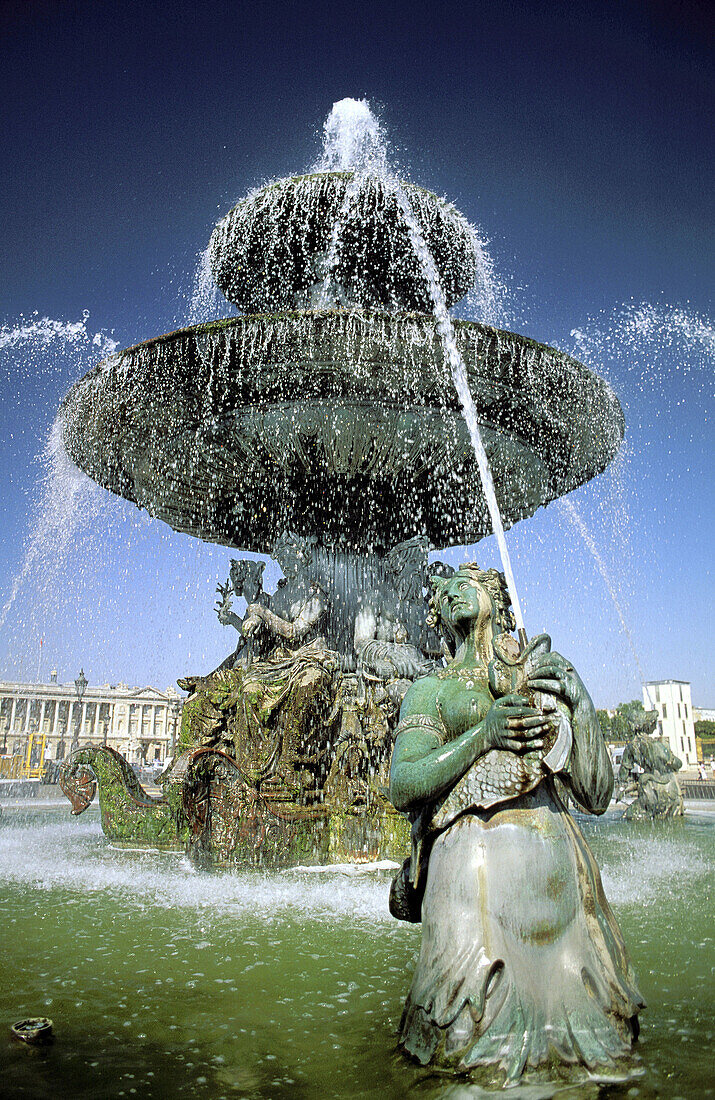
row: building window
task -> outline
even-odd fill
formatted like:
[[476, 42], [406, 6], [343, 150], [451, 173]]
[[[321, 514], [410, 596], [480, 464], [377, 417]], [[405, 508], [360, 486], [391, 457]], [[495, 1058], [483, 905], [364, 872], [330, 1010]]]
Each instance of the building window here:
[[685, 703], [684, 706], [685, 717], [687, 718], [688, 716], [688, 710], [687, 703]]
[[667, 717], [667, 708], [665, 703], [663, 703], [662, 706], [662, 715], [665, 720]]

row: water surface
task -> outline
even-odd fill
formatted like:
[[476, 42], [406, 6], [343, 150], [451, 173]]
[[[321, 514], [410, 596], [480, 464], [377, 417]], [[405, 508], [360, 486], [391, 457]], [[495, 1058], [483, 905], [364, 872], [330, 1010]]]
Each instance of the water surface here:
[[[390, 874], [196, 874], [179, 855], [112, 850], [101, 832], [95, 808], [73, 820], [62, 802], [55, 808], [5, 809], [0, 824], [0, 1028], [0, 1095], [11, 1097], [243, 1097], [255, 1100], [412, 1097], [463, 1100], [483, 1095], [463, 1081], [454, 1082], [416, 1068], [395, 1051], [396, 1031], [419, 945], [420, 929], [393, 921], [386, 908]], [[560, 1097], [715, 1097], [712, 1081], [713, 938], [709, 891], [712, 879], [715, 818], [697, 817], [659, 827], [628, 826], [610, 815], [583, 824], [603, 869], [605, 887], [629, 945], [647, 1005], [639, 1047], [644, 1074], [624, 1084], [570, 1088]], [[56, 1040], [50, 1049], [33, 1049], [11, 1041], [8, 1025], [24, 1016], [45, 1014], [54, 1020]], [[539, 1087], [530, 1100], [554, 1094]]]

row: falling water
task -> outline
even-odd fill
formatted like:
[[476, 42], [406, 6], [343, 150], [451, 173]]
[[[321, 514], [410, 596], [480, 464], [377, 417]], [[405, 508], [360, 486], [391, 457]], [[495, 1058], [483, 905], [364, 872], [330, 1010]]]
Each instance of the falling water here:
[[525, 638], [525, 627], [491, 472], [479, 427], [476, 407], [468, 385], [466, 369], [458, 348], [453, 324], [447, 307], [434, 260], [425, 242], [404, 189], [395, 180], [395, 194], [406, 224], [412, 244], [426, 278], [443, 349], [448, 361], [476, 457], [482, 486], [489, 511], [512, 603], [517, 629], [521, 638]]
[[210, 244], [199, 255], [189, 302], [188, 317], [182, 319], [182, 324], [193, 325], [216, 320], [221, 317], [228, 316], [234, 312], [231, 305], [217, 287], [211, 270], [210, 259]]
[[[45, 471], [40, 486], [40, 500], [27, 539], [22, 563], [12, 582], [8, 596], [0, 611], [0, 629], [5, 623], [9, 612], [28, 578], [32, 575], [37, 587], [46, 587], [50, 577], [55, 578], [65, 564], [79, 522], [94, 514], [102, 491], [70, 461], [63, 446], [60, 425], [56, 418], [40, 459]], [[72, 352], [82, 370], [86, 369], [85, 356], [98, 354], [111, 358], [119, 344], [102, 330], [92, 333], [87, 326], [89, 312], [85, 310], [79, 321], [62, 321], [35, 314], [31, 319], [21, 318], [16, 324], [0, 326], [0, 353], [8, 366], [8, 375], [15, 373], [16, 364], [11, 355], [18, 352], [22, 357], [22, 368], [27, 375], [47, 370], [44, 354], [54, 347], [62, 353], [62, 369], [66, 368], [68, 352]]]
[[[639, 395], [639, 402], [629, 402], [626, 393], [621, 392], [621, 400], [627, 410], [631, 433], [643, 430], [648, 397], [655, 398], [654, 417], [667, 416], [670, 423], [675, 408], [690, 399], [688, 393], [682, 384], [677, 399], [673, 395], [673, 382], [676, 375], [689, 380], [692, 397], [703, 410], [703, 423], [707, 423], [707, 404], [715, 372], [715, 328], [711, 319], [683, 306], [631, 301], [602, 312], [571, 331], [573, 342], [572, 354], [593, 369], [610, 376], [622, 392], [627, 387]], [[571, 501], [563, 498], [559, 503], [562, 513], [577, 530], [590, 553], [608, 592], [631, 651], [642, 683], [645, 677], [625, 616], [613, 568], [607, 566], [585, 521]], [[609, 501], [609, 513], [622, 529], [613, 531], [620, 536], [625, 548], [629, 542], [624, 530], [627, 525], [628, 511], [624, 501], [617, 510], [613, 501]]]
[[622, 629], [633, 657], [640, 679], [640, 683], [645, 683], [646, 678], [627, 623], [618, 593], [601, 554], [591, 533], [576, 506], [566, 498], [562, 498], [557, 502], [563, 513], [573, 525], [579, 533], [592, 556], [612, 601]]
[[[320, 300], [326, 303], [332, 271], [336, 261], [341, 227], [360, 188], [363, 179], [370, 175], [378, 175], [387, 190], [393, 194], [402, 214], [410, 240], [426, 281], [444, 354], [449, 366], [476, 458], [480, 477], [510, 594], [518, 631], [521, 638], [525, 637], [524, 621], [488, 459], [481, 435], [476, 407], [468, 385], [466, 369], [457, 345], [454, 327], [450, 316], [434, 259], [427, 245], [404, 188], [388, 167], [385, 139], [379, 122], [365, 100], [345, 99], [334, 104], [324, 128], [324, 153], [317, 165], [324, 169], [355, 171], [353, 185], [347, 189], [340, 214], [333, 228]], [[486, 269], [476, 253], [478, 269], [484, 276]], [[476, 248], [477, 240], [475, 234], [472, 238]]]
[[31, 574], [38, 573], [34, 579], [36, 586], [47, 588], [50, 578], [55, 579], [66, 565], [68, 552], [72, 546], [78, 525], [96, 515], [102, 493], [98, 486], [72, 463], [66, 453], [61, 436], [61, 425], [55, 420], [43, 456], [45, 474], [41, 482], [39, 503], [36, 518], [30, 529], [21, 566], [12, 583], [8, 597], [0, 610], [0, 629], [4, 626], [7, 616], [24, 584]]
[[118, 343], [101, 330], [91, 335], [87, 328], [89, 311], [85, 310], [82, 315], [82, 319], [77, 321], [61, 321], [44, 316], [39, 318], [37, 311], [32, 315], [32, 319], [20, 318], [17, 324], [0, 326], [0, 352], [24, 349], [34, 351], [47, 348], [53, 344], [61, 344], [66, 348], [72, 346], [91, 346], [104, 355], [110, 354], [118, 347]]

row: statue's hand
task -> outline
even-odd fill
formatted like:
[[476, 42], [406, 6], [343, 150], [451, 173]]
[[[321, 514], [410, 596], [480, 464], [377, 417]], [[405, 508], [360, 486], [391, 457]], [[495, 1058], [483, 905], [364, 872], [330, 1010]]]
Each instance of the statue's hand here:
[[241, 629], [242, 633], [245, 637], [249, 637], [253, 635], [259, 626], [263, 617], [261, 613], [264, 610], [261, 605], [252, 604], [248, 606]]
[[566, 659], [556, 652], [543, 653], [538, 660], [536, 668], [532, 670], [527, 681], [529, 687], [534, 690], [541, 691], [561, 699], [573, 710], [578, 704], [586, 693], [583, 683], [573, 667]]
[[220, 594], [221, 599], [216, 601], [216, 605], [215, 609], [221, 625], [230, 625], [230, 620], [229, 615], [231, 611], [232, 604], [232, 600], [230, 592], [230, 587], [227, 582], [226, 586], [219, 584], [215, 591]]
[[493, 704], [487, 713], [481, 726], [482, 734], [486, 743], [486, 749], [501, 749], [513, 752], [527, 752], [543, 748], [545, 734], [549, 727], [549, 722], [540, 712], [526, 704], [524, 698], [516, 694], [503, 696]]

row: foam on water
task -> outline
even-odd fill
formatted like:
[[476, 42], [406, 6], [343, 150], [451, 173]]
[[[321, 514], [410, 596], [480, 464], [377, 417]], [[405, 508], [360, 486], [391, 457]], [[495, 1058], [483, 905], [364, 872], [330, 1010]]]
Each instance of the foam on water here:
[[[295, 916], [321, 920], [348, 919], [395, 926], [387, 905], [391, 868], [381, 868], [357, 874], [355, 869], [297, 869], [279, 873], [256, 871], [213, 873], [196, 872], [182, 854], [151, 851], [137, 852], [112, 848], [103, 838], [98, 821], [66, 818], [45, 824], [32, 823], [32, 812], [7, 811], [0, 836], [0, 884], [19, 885], [42, 891], [64, 890], [79, 894], [107, 892], [141, 907], [176, 908], [210, 911], [215, 916], [260, 915], [263, 921]], [[692, 828], [681, 822], [659, 828], [628, 828], [612, 818], [602, 824], [589, 822], [588, 836], [597, 846], [606, 896], [617, 907], [650, 905], [665, 894], [697, 889], [713, 874], [713, 860], [694, 844]]]
[[702, 850], [696, 850], [688, 836], [684, 835], [683, 822], [657, 823], [635, 831], [632, 826], [626, 826], [621, 830], [614, 830], [608, 837], [608, 846], [599, 849], [599, 859], [604, 889], [609, 902], [616, 906], [645, 906], [657, 902], [665, 896], [702, 889], [715, 872], [715, 864], [712, 858], [708, 859]]
[[272, 874], [265, 872], [198, 873], [179, 853], [135, 852], [111, 848], [104, 840], [98, 822], [72, 819], [46, 825], [20, 824], [14, 827], [9, 810], [0, 837], [0, 882], [48, 891], [61, 889], [79, 893], [109, 892], [139, 905], [209, 911], [213, 914], [235, 916], [260, 914], [263, 921], [294, 915], [304, 918], [331, 920], [337, 918], [359, 919], [373, 923], [394, 923], [387, 906], [390, 875], [383, 869], [358, 875], [338, 869], [319, 874], [298, 870]]

